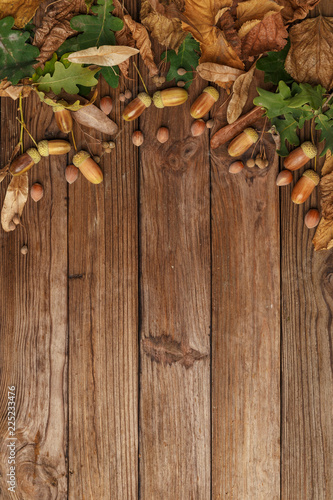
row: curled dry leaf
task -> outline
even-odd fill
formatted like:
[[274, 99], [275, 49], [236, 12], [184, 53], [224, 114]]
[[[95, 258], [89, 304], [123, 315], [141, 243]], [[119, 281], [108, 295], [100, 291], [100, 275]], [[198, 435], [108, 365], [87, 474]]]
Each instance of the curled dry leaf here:
[[86, 15], [87, 7], [84, 0], [61, 0], [63, 1], [53, 2], [47, 12], [43, 19], [41, 27], [36, 30], [33, 45], [37, 46], [40, 50], [40, 54], [37, 59], [42, 63], [50, 59], [52, 55], [68, 37], [76, 33], [70, 26], [70, 21], [73, 16], [81, 13]]
[[333, 221], [322, 218], [319, 223], [318, 227], [317, 227], [315, 235], [312, 241], [316, 251], [323, 250], [330, 250], [333, 246]]
[[14, 215], [18, 213], [20, 217], [28, 197], [28, 173], [23, 174], [18, 176], [14, 176], [8, 186], [4, 201], [3, 207], [1, 213], [1, 223], [4, 231], [8, 232], [14, 229], [12, 223]]
[[290, 23], [298, 19], [302, 19], [306, 17], [309, 11], [313, 9], [319, 4], [320, 0], [277, 0], [277, 3], [282, 6], [283, 6], [283, 10], [281, 12], [283, 18], [286, 22]]
[[114, 122], [108, 117], [98, 108], [92, 104], [91, 105], [83, 107], [77, 111], [71, 113], [74, 120], [80, 124], [87, 127], [92, 128], [108, 135], [115, 135], [118, 131], [118, 125]]
[[171, 4], [167, 5], [163, 5], [154, 0], [142, 0], [141, 5], [141, 11], [140, 15], [142, 23], [151, 33], [151, 36], [164, 46], [173, 50], [177, 50], [184, 40], [186, 36], [182, 29], [181, 20], [181, 14], [178, 15], [174, 8]]
[[292, 27], [290, 31], [290, 38], [291, 46], [286, 59], [285, 66], [286, 71], [298, 82], [309, 83], [312, 85], [320, 84], [328, 90], [333, 86], [333, 53], [332, 49], [333, 43], [333, 18], [319, 16], [319, 17], [306, 20]]
[[115, 66], [125, 61], [133, 55], [137, 54], [140, 51], [132, 47], [115, 45], [117, 46], [104, 45], [99, 47], [91, 47], [87, 49], [71, 53], [68, 57], [68, 61], [75, 63], [84, 64], [95, 64], [99, 66]]
[[227, 109], [227, 120], [229, 124], [235, 122], [242, 112], [247, 100], [250, 86], [253, 79], [255, 68], [254, 64], [251, 69], [246, 73], [240, 75], [236, 80], [233, 87], [233, 94]]
[[279, 5], [273, 0], [248, 0], [239, 3], [236, 10], [237, 19], [236, 26], [240, 27], [245, 23], [254, 19], [258, 20], [262, 20], [268, 13], [279, 12], [281, 11], [283, 7]]
[[15, 21], [15, 26], [18, 28], [22, 28], [31, 20], [40, 4], [42, 3], [42, 0], [0, 0], [0, 19], [10, 16], [14, 17]]
[[322, 169], [322, 177], [320, 181], [321, 205], [321, 212], [324, 219], [328, 220], [333, 221], [333, 158], [330, 153], [326, 155], [326, 160], [324, 165]]
[[[238, 32], [235, 27], [235, 21], [231, 13], [229, 8], [224, 8], [219, 11], [219, 13], [215, 16], [217, 28], [219, 28], [223, 33], [227, 41], [237, 54], [240, 59], [241, 57], [241, 40]], [[217, 17], [220, 13], [220, 17]]]
[[[131, 32], [125, 22], [124, 22], [123, 26], [121, 30], [115, 32], [115, 37], [118, 45], [121, 45], [131, 47], [135, 47], [135, 42], [132, 36]], [[115, 8], [114, 7], [113, 14], [114, 16], [119, 18], [124, 21], [124, 9], [123, 5], [117, 0], [113, 0], [113, 4]], [[119, 69], [126, 79], [130, 75], [128, 74], [129, 66], [129, 58], [127, 60], [119, 64]]]
[[198, 65], [196, 69], [200, 77], [206, 80], [214, 82], [233, 82], [241, 75], [245, 72], [239, 69], [223, 65], [212, 63], [206, 62], [208, 63], [203, 63]]
[[242, 55], [245, 59], [251, 56], [256, 56], [268, 51], [280, 51], [287, 44], [288, 32], [284, 24], [281, 14], [272, 12], [267, 14], [261, 22], [255, 24], [242, 39]]
[[153, 54], [151, 47], [151, 44], [148, 33], [145, 27], [139, 23], [135, 22], [129, 15], [124, 15], [124, 21], [130, 30], [133, 38], [135, 42], [136, 46], [139, 50], [144, 63], [147, 67], [149, 72], [150, 77], [158, 75], [159, 71], [154, 61]]
[[13, 85], [5, 79], [5, 80], [1, 81], [0, 84], [0, 97], [9, 97], [15, 100], [19, 98], [20, 94], [22, 94], [22, 97], [26, 97], [30, 94], [33, 89], [33, 87], [29, 85], [29, 79], [25, 79], [22, 83], [25, 85]]

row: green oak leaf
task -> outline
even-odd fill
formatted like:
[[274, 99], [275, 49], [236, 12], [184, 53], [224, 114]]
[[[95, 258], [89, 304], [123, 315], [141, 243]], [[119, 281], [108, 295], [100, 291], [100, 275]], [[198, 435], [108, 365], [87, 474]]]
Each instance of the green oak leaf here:
[[320, 114], [315, 117], [316, 130], [321, 131], [320, 138], [320, 142], [325, 141], [325, 145], [324, 149], [320, 155], [320, 156], [324, 156], [328, 150], [333, 151], [333, 113], [332, 108], [325, 114]]
[[108, 67], [109, 66], [105, 66], [101, 68], [101, 73], [108, 85], [113, 88], [117, 88], [118, 87], [119, 79], [119, 70], [118, 66]]
[[266, 114], [269, 119], [282, 115], [289, 112], [288, 107], [288, 99], [292, 98], [291, 89], [282, 81], [280, 81], [277, 91], [275, 93], [257, 87], [257, 91], [259, 95], [258, 97], [254, 98], [253, 102], [256, 106], [260, 106], [266, 108]]
[[33, 66], [34, 65], [39, 54], [39, 49], [36, 47], [25, 43], [30, 36], [28, 31], [23, 32], [18, 30], [12, 30], [14, 23], [14, 17], [6, 17], [0, 21], [0, 80], [7, 78], [14, 85], [18, 83], [20, 79], [31, 76], [35, 73]]
[[293, 79], [286, 71], [284, 67], [286, 58], [290, 47], [290, 43], [289, 39], [287, 45], [281, 51], [277, 52], [268, 52], [267, 56], [259, 59], [256, 65], [257, 69], [265, 72], [265, 82], [271, 82], [276, 85], [281, 81], [288, 83], [292, 83]]
[[296, 108], [308, 104], [313, 110], [317, 110], [321, 108], [325, 101], [324, 97], [323, 97], [327, 90], [320, 85], [313, 87], [307, 83], [300, 83], [299, 85], [295, 84], [300, 90], [300, 92], [290, 99], [288, 105], [291, 108]]
[[298, 122], [291, 113], [287, 113], [283, 119], [275, 117], [271, 119], [271, 122], [278, 132], [280, 136], [281, 142], [281, 147], [278, 153], [281, 156], [288, 156], [289, 152], [285, 143], [286, 139], [290, 145], [298, 146], [300, 142], [299, 138], [296, 132], [299, 127], [299, 123]]
[[44, 68], [38, 67], [32, 77], [32, 82], [37, 82], [41, 76], [43, 76], [49, 73], [52, 75], [54, 71], [55, 67], [55, 62], [56, 62], [58, 58], [56, 53], [54, 53], [51, 59], [45, 62]]
[[[187, 82], [184, 88], [188, 88], [192, 82], [193, 78], [194, 78], [193, 71], [198, 66], [200, 54], [200, 44], [189, 34], [185, 39], [178, 49], [178, 54], [172, 49], [162, 53], [161, 60], [165, 59], [170, 63], [170, 67], [166, 79], [168, 81], [175, 79], [176, 82], [181, 81]], [[181, 68], [185, 69], [188, 72], [184, 75], [180, 75], [176, 72]]]
[[74, 16], [70, 22], [71, 28], [82, 33], [77, 36], [66, 40], [58, 50], [59, 55], [68, 52], [74, 52], [92, 47], [98, 47], [104, 45], [115, 45], [116, 42], [114, 32], [122, 29], [123, 25], [123, 21], [110, 13], [114, 10], [114, 8], [112, 0], [98, 0], [97, 4], [90, 9], [96, 15], [82, 15]]
[[60, 61], [55, 62], [55, 67], [53, 75], [49, 74], [40, 77], [37, 82], [38, 88], [39, 91], [48, 92], [50, 90], [56, 94], [60, 93], [62, 89], [69, 94], [75, 94], [79, 92], [78, 84], [91, 87], [97, 85], [97, 80], [94, 76], [98, 69], [92, 70], [84, 67], [80, 64], [72, 63], [66, 68]]

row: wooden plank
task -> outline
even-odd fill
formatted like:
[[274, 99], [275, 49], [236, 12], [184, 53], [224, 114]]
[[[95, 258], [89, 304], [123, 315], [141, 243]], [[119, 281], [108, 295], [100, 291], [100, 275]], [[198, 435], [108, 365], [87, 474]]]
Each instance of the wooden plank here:
[[[70, 470], [69, 499], [110, 498], [128, 500], [137, 499], [138, 491], [138, 254], [137, 199], [138, 171], [137, 152], [131, 142], [132, 124], [128, 124], [125, 131], [116, 140], [116, 147], [111, 154], [103, 157], [101, 164], [104, 174], [104, 182], [96, 187], [81, 176], [69, 189], [69, 413], [70, 417], [69, 438], [69, 466]], [[121, 124], [120, 109], [117, 92], [102, 84], [101, 95], [111, 95], [116, 102], [111, 117]], [[101, 154], [100, 140], [110, 139], [93, 130], [88, 130], [89, 135], [97, 138], [96, 142], [87, 136], [88, 145], [94, 154]], [[87, 149], [83, 136], [76, 127], [77, 142]]]
[[[295, 206], [290, 199], [292, 186], [281, 190], [281, 218], [282, 324], [282, 451], [281, 473], [282, 498], [300, 500], [327, 500], [333, 498], [333, 438], [332, 434], [333, 422], [332, 329], [332, 251], [315, 252], [311, 241], [316, 230], [308, 230], [304, 225], [304, 217], [309, 208], [319, 207], [319, 191], [314, 192], [309, 200], [300, 206]], [[320, 14], [333, 17], [333, 8], [330, 0], [322, 0], [319, 7], [311, 13], [311, 18]], [[302, 141], [311, 139], [310, 129], [306, 128], [300, 136]], [[299, 172], [295, 172], [295, 182], [302, 174], [304, 169], [315, 167], [313, 161]], [[320, 160], [319, 167], [324, 163]]]
[[[268, 499], [273, 500], [280, 498], [280, 459], [279, 448], [280, 428], [279, 379], [280, 375], [279, 240], [279, 200], [275, 180], [277, 169], [277, 159], [274, 146], [266, 142], [265, 147], [270, 162], [269, 167], [263, 170], [245, 167], [241, 173], [232, 176], [227, 170], [232, 161], [227, 152], [227, 144], [212, 153], [212, 392], [212, 495], [214, 499], [228, 498], [238, 500]], [[226, 120], [224, 111], [219, 117], [219, 128]], [[254, 124], [262, 130], [263, 119]], [[250, 97], [246, 111], [250, 110], [253, 96]]]
[[[0, 269], [1, 293], [1, 349], [0, 360], [2, 412], [0, 434], [1, 438], [0, 477], [1, 499], [22, 498], [26, 500], [40, 498], [67, 499], [67, 258], [67, 184], [62, 173], [67, 159], [63, 157], [45, 158], [29, 172], [29, 185], [38, 180], [44, 187], [44, 198], [36, 204], [29, 198], [22, 217], [23, 225], [10, 234], [0, 230], [2, 264]], [[33, 136], [39, 140], [53, 136], [57, 127], [52, 120], [52, 112], [46, 105], [42, 106], [37, 97], [32, 96], [24, 102], [26, 123]], [[3, 165], [8, 160], [12, 149], [19, 140], [19, 128], [16, 118], [17, 102], [2, 98], [1, 107], [1, 160]], [[9, 469], [8, 459], [7, 404], [7, 386], [16, 386], [16, 470], [16, 493], [10, 493], [6, 482]], [[28, 245], [29, 251], [24, 257], [19, 251], [23, 244]], [[3, 202], [7, 180], [1, 186], [1, 207]]]
[[[140, 120], [140, 127], [146, 138], [140, 149], [141, 167], [140, 172], [140, 245], [141, 265], [140, 280], [141, 300], [140, 304], [141, 316], [140, 439], [140, 498], [158, 500], [179, 499], [208, 500], [210, 495], [210, 215], [208, 134], [195, 138], [190, 137], [190, 100], [180, 108], [148, 109]], [[162, 146], [156, 139], [156, 130], [163, 125], [170, 129], [170, 140]], [[199, 91], [197, 86], [190, 95], [195, 96]]]

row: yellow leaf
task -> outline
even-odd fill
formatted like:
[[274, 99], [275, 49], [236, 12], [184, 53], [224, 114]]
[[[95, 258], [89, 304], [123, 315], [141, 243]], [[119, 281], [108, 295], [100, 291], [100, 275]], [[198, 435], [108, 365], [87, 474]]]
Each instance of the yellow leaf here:
[[31, 20], [40, 4], [42, 3], [42, 0], [0, 0], [0, 19], [10, 16], [14, 17], [15, 21], [15, 27], [22, 28]]
[[75, 63], [84, 64], [92, 64], [100, 66], [115, 66], [125, 61], [133, 55], [137, 54], [140, 51], [132, 47], [124, 46], [113, 46], [106, 45], [98, 47], [91, 47], [87, 49], [71, 53], [68, 57], [68, 61]]

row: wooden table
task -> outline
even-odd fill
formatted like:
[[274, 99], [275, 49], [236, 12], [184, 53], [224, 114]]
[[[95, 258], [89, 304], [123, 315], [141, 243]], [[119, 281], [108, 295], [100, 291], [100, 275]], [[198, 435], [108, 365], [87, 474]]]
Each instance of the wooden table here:
[[[126, 87], [111, 92], [115, 103], [111, 116], [122, 127], [113, 152], [103, 158], [104, 183], [95, 187], [81, 177], [71, 186], [64, 179], [67, 157], [45, 159], [30, 172], [30, 183], [41, 182], [46, 192], [37, 205], [30, 198], [24, 211], [23, 226], [11, 233], [0, 232], [1, 373], [0, 494], [1, 499], [142, 500], [329, 500], [333, 498], [333, 413], [332, 354], [333, 252], [315, 253], [311, 242], [315, 230], [306, 230], [302, 219], [309, 207], [317, 204], [316, 194], [301, 207], [290, 203], [291, 188], [276, 189], [277, 158], [261, 173], [249, 171], [230, 176], [223, 157], [209, 149], [208, 132], [197, 138], [191, 138], [189, 106], [202, 87], [195, 82], [188, 101], [181, 110], [149, 108], [136, 124], [123, 124], [118, 94]], [[60, 137], [49, 108], [30, 98], [23, 105], [28, 128], [37, 139]], [[7, 386], [16, 387], [16, 495], [8, 493]], [[4, 165], [18, 139], [17, 102], [1, 99], [1, 160]], [[100, 155], [101, 134], [90, 130], [91, 139], [76, 126], [76, 142]], [[163, 124], [170, 129], [170, 141], [162, 146], [155, 139], [156, 130]], [[140, 150], [131, 144], [131, 133], [136, 129], [142, 130], [146, 139]], [[321, 11], [328, 16], [329, 0], [322, 1]], [[99, 95], [109, 95], [110, 89], [102, 83]], [[23, 243], [30, 249], [26, 256], [19, 253]], [[133, 72], [131, 86], [137, 92], [137, 78]], [[2, 205], [7, 181], [0, 186]], [[136, 2], [132, 0], [130, 12], [136, 16]]]

